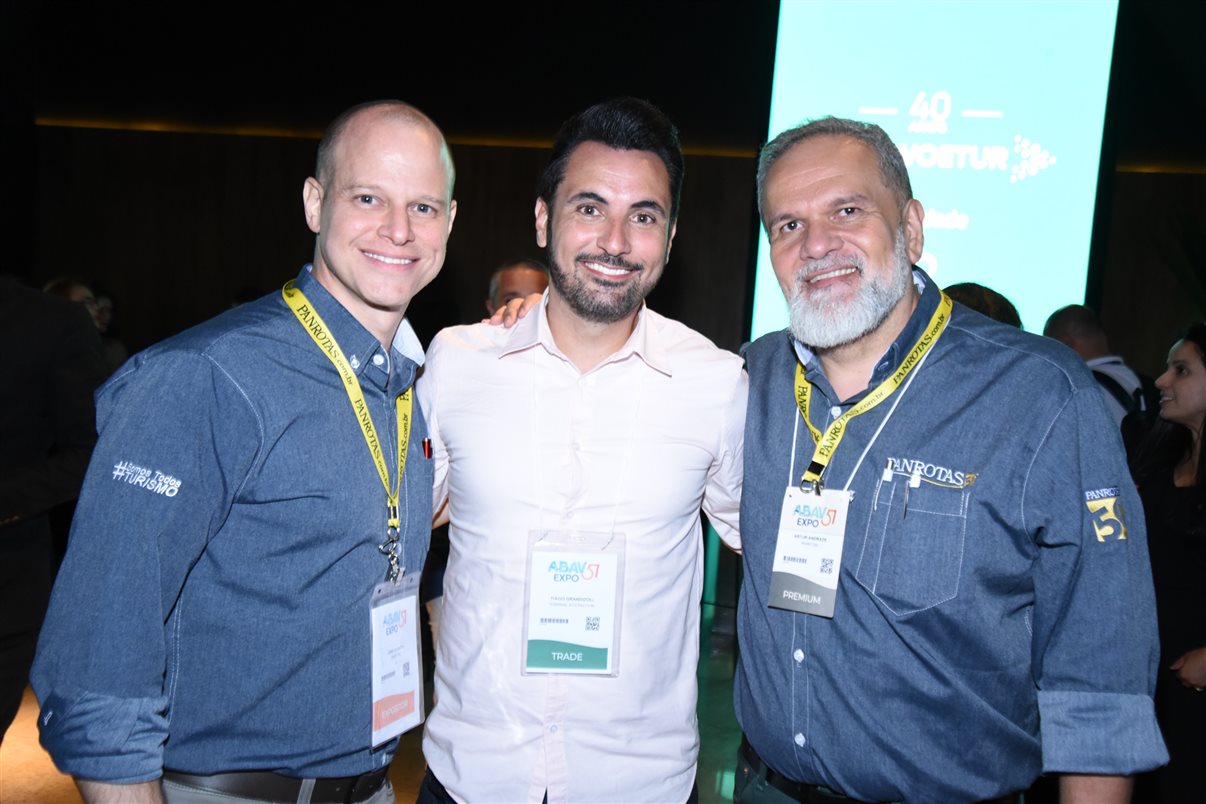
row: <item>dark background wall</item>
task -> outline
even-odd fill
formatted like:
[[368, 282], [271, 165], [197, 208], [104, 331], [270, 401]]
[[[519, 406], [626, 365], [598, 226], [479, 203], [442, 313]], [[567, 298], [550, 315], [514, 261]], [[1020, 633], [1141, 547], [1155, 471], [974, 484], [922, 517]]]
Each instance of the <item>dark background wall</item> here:
[[[301, 187], [313, 168], [315, 141], [308, 139], [106, 130], [45, 126], [37, 128], [36, 265], [31, 279], [39, 283], [59, 274], [80, 274], [100, 284], [117, 300], [120, 332], [130, 347], [141, 348], [222, 311], [247, 290], [275, 291], [313, 255], [313, 237], [302, 218]], [[742, 309], [751, 242], [755, 235], [752, 157], [688, 157], [680, 221], [668, 272], [649, 302], [662, 312], [684, 320], [733, 350], [742, 343]], [[410, 315], [425, 341], [440, 326], [481, 318], [489, 275], [499, 262], [514, 256], [542, 257], [535, 243], [533, 215], [535, 181], [547, 158], [547, 149], [453, 144], [459, 210], [442, 275], [413, 303]]]
[[[733, 349], [743, 338], [756, 237], [752, 176], [755, 152], [765, 137], [778, 3], [701, 1], [656, 3], [615, 2], [582, 8], [562, 3], [495, 4], [484, 10], [453, 4], [437, 9], [363, 3], [312, 18], [253, 2], [234, 7], [107, 5], [90, 8], [55, 2], [5, 4], [0, 21], [7, 154], [6, 267], [35, 284], [61, 274], [81, 274], [102, 284], [116, 299], [118, 334], [137, 349], [218, 312], [244, 286], [273, 290], [311, 255], [312, 239], [301, 218], [300, 194], [322, 126], [339, 110], [363, 99], [400, 96], [428, 112], [448, 133], [457, 163], [459, 213], [444, 272], [412, 309], [420, 331], [478, 316], [489, 270], [505, 257], [536, 253], [532, 229], [532, 186], [556, 127], [565, 117], [599, 99], [619, 94], [646, 96], [676, 120], [689, 155], [681, 220], [670, 267], [650, 303]], [[1089, 301], [1099, 307], [1117, 350], [1148, 372], [1157, 372], [1174, 331], [1206, 314], [1206, 152], [1206, 58], [1198, 40], [1206, 25], [1206, 4], [1174, 0], [1123, 0], [1119, 20]], [[859, 65], [857, 32], [817, 32], [850, 37], [852, 62], [835, 68], [835, 76]]]

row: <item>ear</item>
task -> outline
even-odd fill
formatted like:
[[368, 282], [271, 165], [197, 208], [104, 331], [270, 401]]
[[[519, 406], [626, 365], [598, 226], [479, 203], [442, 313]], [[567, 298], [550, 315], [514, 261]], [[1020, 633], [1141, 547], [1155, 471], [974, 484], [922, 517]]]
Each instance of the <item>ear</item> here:
[[310, 177], [305, 182], [303, 188], [303, 203], [306, 221], [308, 226], [313, 233], [319, 234], [321, 226], [321, 213], [323, 197], [323, 188], [316, 178]]
[[535, 217], [536, 243], [541, 248], [546, 248], [548, 244], [547, 232], [547, 228], [549, 213], [548, 207], [543, 199], [537, 198], [534, 211]]
[[451, 199], [449, 204], [448, 211], [448, 226], [446, 234], [446, 239], [451, 233], [457, 210], [457, 205], [455, 199]]
[[905, 232], [906, 251], [911, 264], [916, 264], [922, 255], [924, 246], [923, 220], [924, 216], [924, 207], [915, 199], [910, 199], [902, 210]]
[[676, 234], [677, 221], [674, 221], [670, 226], [667, 240], [665, 257], [664, 262], [668, 263], [673, 240]]

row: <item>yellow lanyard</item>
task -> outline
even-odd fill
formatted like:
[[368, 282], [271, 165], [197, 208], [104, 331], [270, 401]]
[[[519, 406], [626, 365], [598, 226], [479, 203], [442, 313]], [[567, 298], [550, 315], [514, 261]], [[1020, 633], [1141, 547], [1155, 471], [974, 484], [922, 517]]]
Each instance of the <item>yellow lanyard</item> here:
[[811, 384], [805, 380], [803, 365], [797, 363], [795, 378], [795, 389], [796, 401], [816, 445], [812, 459], [801, 480], [802, 485], [810, 482], [816, 489], [820, 488], [822, 476], [843, 437], [847, 423], [853, 418], [875, 407], [894, 393], [937, 341], [950, 319], [953, 303], [946, 294], [942, 292], [940, 302], [924, 332], [905, 357], [894, 373], [882, 382], [857, 404], [830, 424], [824, 434], [814, 427], [809, 416], [811, 393]]
[[358, 379], [335, 339], [318, 312], [291, 279], [282, 289], [283, 298], [300, 323], [335, 367], [340, 376], [385, 491], [387, 499], [387, 542], [381, 546], [382, 552], [390, 556], [390, 580], [397, 578], [397, 547], [400, 524], [398, 509], [402, 477], [406, 463], [412, 416], [412, 392], [410, 388], [396, 397], [395, 402], [398, 427], [398, 477], [391, 489], [388, 469], [380, 441]]

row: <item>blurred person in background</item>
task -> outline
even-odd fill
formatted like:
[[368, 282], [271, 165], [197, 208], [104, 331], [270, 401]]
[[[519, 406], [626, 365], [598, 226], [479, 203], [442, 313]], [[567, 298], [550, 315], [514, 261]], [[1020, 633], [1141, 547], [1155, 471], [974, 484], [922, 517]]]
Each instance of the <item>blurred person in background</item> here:
[[50, 512], [77, 497], [96, 437], [93, 394], [106, 375], [97, 331], [78, 305], [24, 286], [11, 276], [0, 276], [0, 338], [14, 346], [6, 355], [6, 382], [0, 384], [0, 740], [19, 709], [53, 580], [55, 563]]
[[512, 299], [522, 299], [530, 295], [543, 293], [548, 284], [548, 270], [540, 261], [524, 258], [503, 263], [491, 276], [488, 291], [489, 295], [485, 302], [488, 314], [492, 315]]
[[1202, 462], [1201, 438], [1206, 411], [1206, 322], [1192, 325], [1169, 351], [1166, 371], [1155, 380], [1160, 392], [1160, 417], [1132, 456], [1132, 466], [1144, 508], [1157, 602], [1161, 656], [1155, 699], [1157, 715], [1170, 755], [1170, 763], [1140, 782], [1135, 800], [1169, 802], [1199, 801], [1206, 787], [1206, 698], [1206, 558], [1206, 469]]
[[101, 337], [104, 348], [105, 357], [110, 373], [115, 372], [129, 358], [129, 353], [124, 343], [113, 332], [113, 322], [115, 305], [111, 296], [104, 292], [97, 290], [95, 299], [96, 309], [93, 317]]
[[130, 355], [122, 342], [108, 334], [112, 322], [114, 305], [112, 299], [106, 294], [98, 294], [91, 283], [84, 279], [74, 276], [66, 276], [52, 280], [44, 286], [43, 291], [47, 294], [65, 299], [82, 305], [88, 312], [96, 329], [100, 334], [105, 362], [107, 366], [106, 377], [116, 371]]
[[955, 283], [944, 289], [951, 299], [996, 321], [1021, 329], [1023, 328], [1020, 317], [1014, 305], [1005, 296], [990, 288], [973, 282]]
[[[1085, 362], [1104, 391], [1107, 405], [1121, 427], [1125, 418], [1130, 414], [1142, 415], [1155, 406], [1158, 395], [1149, 378], [1142, 377], [1126, 364], [1121, 357], [1112, 352], [1107, 335], [1095, 312], [1086, 306], [1073, 304], [1058, 309], [1048, 318], [1043, 331], [1044, 336], [1057, 340], [1074, 350]], [[1135, 435], [1129, 425], [1123, 428], [1124, 439], [1128, 445], [1134, 442]]]
[[54, 278], [43, 287], [44, 293], [84, 305], [99, 332], [101, 326], [99, 318], [97, 301], [91, 288], [87, 282], [81, 278], [72, 276]]

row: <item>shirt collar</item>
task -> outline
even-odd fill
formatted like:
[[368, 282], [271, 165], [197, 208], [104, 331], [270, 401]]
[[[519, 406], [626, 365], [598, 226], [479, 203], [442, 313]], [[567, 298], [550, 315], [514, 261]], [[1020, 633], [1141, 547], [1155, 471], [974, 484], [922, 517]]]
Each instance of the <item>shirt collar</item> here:
[[[873, 388], [895, 370], [906, 352], [912, 348], [923, 332], [940, 301], [941, 293], [937, 286], [921, 268], [913, 267], [912, 281], [920, 294], [918, 304], [901, 332], [877, 363], [867, 388]], [[792, 344], [798, 359], [805, 368], [805, 376], [814, 383], [824, 376], [814, 351], [793, 337]], [[848, 401], [854, 401], [861, 397], [861, 393]], [[826, 380], [825, 389], [829, 387]]]
[[[362, 378], [376, 355], [387, 357], [384, 349], [375, 336], [371, 333], [327, 291], [312, 274], [312, 265], [307, 263], [299, 273], [295, 283], [319, 314], [357, 375]], [[422, 364], [422, 348], [409, 324], [404, 319], [393, 339], [393, 349], [418, 365]], [[417, 361], [413, 353], [418, 355]]]
[[404, 318], [401, 322], [392, 342], [393, 349], [419, 366], [424, 365], [425, 357], [422, 345], [408, 320]]
[[[622, 361], [634, 355], [651, 368], [668, 376], [673, 376], [667, 351], [654, 335], [646, 306], [643, 302], [633, 331], [622, 347], [598, 365]], [[547, 313], [549, 294], [547, 288], [537, 308], [514, 325], [500, 353], [501, 358], [539, 346], [555, 356], [568, 360], [555, 343], [548, 324]]]

